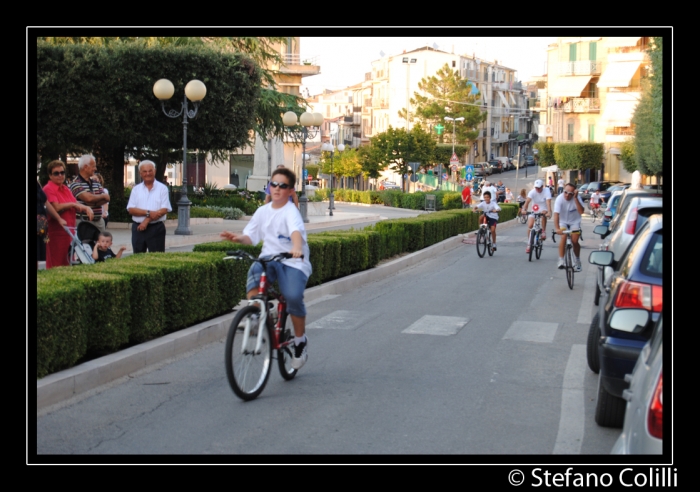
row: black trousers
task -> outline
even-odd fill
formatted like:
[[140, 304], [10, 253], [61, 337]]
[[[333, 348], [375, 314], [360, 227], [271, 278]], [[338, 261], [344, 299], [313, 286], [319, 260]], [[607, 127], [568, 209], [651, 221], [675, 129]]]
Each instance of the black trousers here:
[[150, 223], [144, 231], [137, 230], [139, 223], [132, 223], [132, 243], [133, 253], [156, 252], [165, 252], [165, 246], [166, 230], [164, 222], [160, 221], [154, 223]]

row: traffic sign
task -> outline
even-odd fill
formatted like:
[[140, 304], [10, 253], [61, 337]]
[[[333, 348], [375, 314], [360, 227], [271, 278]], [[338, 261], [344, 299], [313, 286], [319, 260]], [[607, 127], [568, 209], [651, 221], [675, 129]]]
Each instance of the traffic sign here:
[[445, 181], [448, 177], [447, 173], [443, 173], [442, 177]]
[[435, 127], [434, 127], [438, 135], [442, 134], [443, 130], [444, 130], [444, 126], [438, 123]]
[[451, 158], [450, 159], [450, 163], [453, 164], [458, 164], [459, 162], [459, 160], [456, 154], [454, 153], [453, 153]]
[[304, 168], [303, 171], [303, 178], [304, 180], [308, 179], [308, 169]]
[[466, 180], [468, 181], [472, 181], [473, 179], [473, 174], [471, 172], [467, 172], [465, 176]]

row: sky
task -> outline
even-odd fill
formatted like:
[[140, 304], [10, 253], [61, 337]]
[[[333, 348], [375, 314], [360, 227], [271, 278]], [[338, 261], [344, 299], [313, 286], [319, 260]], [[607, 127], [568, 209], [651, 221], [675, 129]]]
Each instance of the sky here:
[[381, 58], [380, 52], [384, 52], [385, 57], [401, 54], [404, 50], [408, 52], [426, 46], [438, 45], [437, 49], [451, 53], [462, 54], [475, 55], [479, 58], [490, 60], [496, 59], [500, 64], [518, 71], [518, 80], [525, 81], [532, 77], [545, 74], [546, 51], [549, 44], [556, 42], [557, 37], [433, 37], [429, 36], [417, 37], [311, 37], [301, 36], [300, 41], [300, 59], [313, 59], [313, 64], [321, 66], [321, 74], [304, 78], [302, 88], [307, 87], [310, 95], [320, 94], [324, 89], [337, 90], [364, 81], [364, 74], [371, 71], [371, 62]]

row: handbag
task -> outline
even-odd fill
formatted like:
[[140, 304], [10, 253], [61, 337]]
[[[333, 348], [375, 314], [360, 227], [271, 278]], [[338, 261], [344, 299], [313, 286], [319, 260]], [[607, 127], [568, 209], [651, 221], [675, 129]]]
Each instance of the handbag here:
[[37, 236], [43, 238], [44, 242], [48, 243], [49, 239], [48, 234], [48, 221], [46, 215], [41, 214], [37, 214]]

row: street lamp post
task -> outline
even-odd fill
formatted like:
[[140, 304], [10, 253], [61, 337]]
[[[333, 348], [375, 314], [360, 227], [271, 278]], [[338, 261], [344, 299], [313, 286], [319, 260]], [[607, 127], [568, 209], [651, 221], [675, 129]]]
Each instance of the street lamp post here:
[[[206, 87], [204, 83], [198, 80], [194, 79], [188, 82], [185, 88], [185, 93], [180, 112], [173, 110], [166, 111], [165, 106], [165, 101], [171, 98], [174, 93], [174, 85], [167, 79], [160, 79], [154, 84], [153, 89], [154, 94], [161, 102], [163, 111], [165, 115], [171, 118], [176, 118], [183, 114], [183, 180], [181, 197], [178, 203], [178, 225], [174, 233], [181, 235], [192, 235], [193, 231], [190, 228], [190, 209], [191, 203], [187, 196], [187, 131], [188, 119], [192, 119], [196, 116], [200, 101], [206, 96]], [[194, 103], [194, 109], [188, 110], [188, 99]]]
[[[333, 216], [334, 203], [333, 182], [333, 161], [335, 149], [332, 143], [328, 142], [322, 145], [321, 150], [324, 151], [330, 152], [331, 162], [330, 186], [329, 203], [329, 216]], [[345, 144], [339, 144], [337, 147], [338, 152], [343, 152], [345, 148]]]
[[320, 127], [323, 123], [323, 115], [319, 113], [304, 112], [298, 120], [296, 115], [293, 111], [288, 111], [283, 116], [283, 124], [287, 127], [287, 131], [295, 137], [302, 139], [302, 174], [301, 178], [302, 186], [302, 194], [299, 200], [299, 206], [304, 224], [309, 222], [307, 214], [308, 199], [306, 195], [306, 189], [304, 176], [306, 157], [305, 148], [307, 139], [316, 137], [320, 131]]

